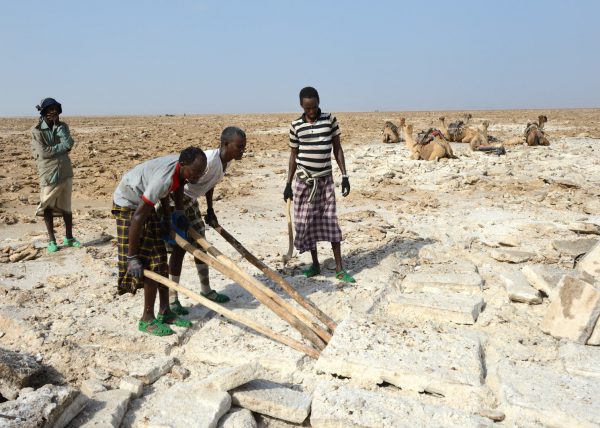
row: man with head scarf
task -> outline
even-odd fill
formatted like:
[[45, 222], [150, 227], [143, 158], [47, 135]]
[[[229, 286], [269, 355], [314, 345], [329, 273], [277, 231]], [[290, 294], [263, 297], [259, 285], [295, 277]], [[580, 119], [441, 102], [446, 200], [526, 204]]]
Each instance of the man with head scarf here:
[[59, 250], [55, 235], [53, 217], [62, 217], [65, 224], [65, 235], [62, 246], [80, 248], [80, 242], [72, 236], [72, 217], [71, 202], [73, 171], [69, 155], [74, 143], [67, 124], [60, 121], [59, 116], [62, 112], [62, 105], [53, 98], [44, 98], [36, 108], [40, 113], [39, 123], [32, 128], [32, 150], [37, 163], [41, 187], [40, 202], [35, 215], [43, 216], [49, 237], [48, 252], [52, 253]]

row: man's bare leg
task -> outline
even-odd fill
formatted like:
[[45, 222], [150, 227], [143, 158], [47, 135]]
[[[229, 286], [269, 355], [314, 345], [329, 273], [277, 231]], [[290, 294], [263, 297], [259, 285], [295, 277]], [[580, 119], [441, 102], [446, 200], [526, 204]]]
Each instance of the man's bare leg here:
[[54, 228], [53, 213], [51, 209], [48, 209], [44, 210], [44, 220], [49, 238], [49, 241], [53, 241], [56, 242], [55, 234], [54, 232]]

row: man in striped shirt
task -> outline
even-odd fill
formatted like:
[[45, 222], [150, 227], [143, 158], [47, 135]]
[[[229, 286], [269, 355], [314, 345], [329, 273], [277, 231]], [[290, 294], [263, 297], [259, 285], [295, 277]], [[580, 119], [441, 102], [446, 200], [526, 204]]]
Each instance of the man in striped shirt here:
[[[284, 192], [284, 200], [294, 199], [294, 218], [296, 234], [294, 245], [301, 253], [310, 250], [313, 264], [303, 272], [307, 278], [320, 274], [320, 266], [317, 250], [317, 241], [331, 242], [336, 266], [336, 279], [350, 284], [356, 281], [343, 269], [341, 254], [342, 233], [337, 220], [335, 194], [332, 173], [331, 154], [332, 150], [342, 175], [342, 196], [347, 196], [351, 189], [346, 171], [344, 155], [340, 140], [340, 130], [336, 119], [332, 114], [322, 112], [319, 107], [319, 94], [313, 87], [305, 87], [299, 92], [300, 104], [304, 111], [303, 115], [291, 123], [289, 145], [291, 149], [287, 182]], [[293, 190], [291, 181], [296, 176]]]

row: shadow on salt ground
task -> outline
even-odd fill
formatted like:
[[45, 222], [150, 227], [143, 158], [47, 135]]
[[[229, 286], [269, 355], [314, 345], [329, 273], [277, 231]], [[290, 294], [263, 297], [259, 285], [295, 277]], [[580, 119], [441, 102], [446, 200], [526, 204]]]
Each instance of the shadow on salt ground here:
[[[376, 248], [369, 250], [352, 250], [344, 255], [344, 264], [353, 276], [365, 270], [377, 267], [382, 260], [393, 254], [405, 258], [417, 258], [419, 253], [420, 249], [436, 241], [429, 239], [419, 239], [396, 237]], [[329, 280], [334, 279], [335, 272], [330, 273], [324, 268], [319, 276], [307, 279], [300, 273], [291, 277], [283, 275], [286, 279], [299, 293], [308, 298], [314, 293], [331, 292], [336, 291], [340, 288]], [[220, 287], [217, 291], [228, 295], [231, 300], [222, 306], [230, 310], [241, 309], [254, 309], [261, 305], [250, 293], [234, 282], [228, 282], [224, 287]], [[284, 298], [289, 299], [286, 293], [275, 283], [263, 275], [253, 275], [257, 279]], [[211, 275], [218, 274], [211, 271]]]
[[431, 239], [416, 239], [399, 237], [395, 237], [383, 245], [376, 248], [368, 250], [364, 250], [356, 249], [349, 252], [344, 256], [344, 263], [349, 271], [350, 269], [352, 274], [357, 274], [361, 272], [365, 269], [371, 269], [377, 266], [383, 260], [387, 257], [392, 254], [398, 255], [402, 258], [417, 258], [420, 250], [422, 247], [436, 243]]

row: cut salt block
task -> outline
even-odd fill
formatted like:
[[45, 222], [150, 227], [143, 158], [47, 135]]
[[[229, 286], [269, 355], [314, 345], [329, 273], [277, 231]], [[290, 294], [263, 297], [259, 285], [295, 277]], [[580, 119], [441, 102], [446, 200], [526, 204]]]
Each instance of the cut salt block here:
[[522, 268], [522, 272], [531, 286], [547, 295], [552, 300], [553, 300], [557, 291], [559, 282], [562, 277], [569, 272], [567, 270], [540, 264], [534, 264], [532, 265], [527, 265]]
[[387, 382], [403, 389], [445, 395], [458, 391], [471, 390], [482, 385], [484, 374], [482, 359], [483, 353], [479, 335], [475, 332], [446, 323], [436, 323], [431, 321], [417, 322], [379, 317], [369, 314], [353, 314], [348, 318], [341, 322], [328, 345], [322, 353], [315, 366], [318, 371], [334, 375], [349, 377], [362, 384], [375, 385]]
[[542, 331], [555, 337], [566, 338], [581, 344], [585, 344], [592, 334], [597, 321], [600, 316], [600, 289], [596, 286], [574, 277], [565, 274], [559, 284], [559, 289], [556, 297], [549, 306], [541, 326]]
[[483, 282], [480, 276], [476, 272], [458, 273], [443, 272], [439, 273], [426, 272], [422, 272], [407, 274], [402, 283], [403, 290], [409, 292], [424, 292], [453, 291], [460, 292], [481, 293]]
[[505, 285], [510, 301], [532, 304], [538, 304], [542, 303], [542, 298], [539, 291], [531, 286], [524, 275], [519, 271], [507, 271], [499, 273]]
[[311, 401], [311, 396], [302, 392], [293, 390], [277, 383], [265, 380], [254, 380], [236, 389], [231, 392], [232, 400], [233, 404], [247, 409], [257, 413], [265, 414], [280, 419], [296, 423], [301, 423], [307, 418], [310, 411]]
[[210, 375], [210, 376], [197, 383], [198, 387], [221, 391], [228, 391], [256, 379], [260, 377], [262, 373], [262, 369], [258, 363], [254, 362], [238, 366], [225, 368], [218, 370]]
[[588, 378], [559, 373], [554, 369], [527, 362], [511, 362], [507, 360], [500, 362], [497, 372], [500, 388], [500, 400], [508, 418], [513, 421], [536, 420], [535, 426], [546, 426], [570, 428], [575, 427], [592, 427], [600, 425], [600, 382], [592, 381]]
[[467, 294], [440, 292], [438, 293], [427, 293], [399, 294], [393, 297], [387, 308], [388, 313], [394, 316], [401, 318], [420, 319], [451, 322], [457, 324], [464, 324], [471, 325], [475, 323], [484, 303], [483, 297]]
[[585, 273], [592, 278], [597, 280], [600, 279], [600, 243], [598, 243], [581, 259], [577, 265], [577, 271]]
[[504, 249], [494, 250], [490, 253], [491, 257], [498, 261], [512, 263], [516, 264], [526, 262], [530, 260], [535, 257], [535, 253], [525, 251]]
[[392, 428], [436, 426], [443, 427], [471, 427], [475, 428], [493, 426], [493, 422], [480, 416], [470, 415], [462, 411], [448, 407], [426, 404], [421, 401], [384, 392], [375, 392], [347, 386], [337, 386], [329, 382], [322, 382], [317, 385], [314, 395], [310, 421], [312, 427], [388, 427]]

